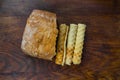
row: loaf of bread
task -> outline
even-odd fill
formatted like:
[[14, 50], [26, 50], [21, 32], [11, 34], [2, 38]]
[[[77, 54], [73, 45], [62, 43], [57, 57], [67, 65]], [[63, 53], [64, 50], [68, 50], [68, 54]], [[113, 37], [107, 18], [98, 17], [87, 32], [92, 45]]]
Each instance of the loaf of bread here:
[[27, 20], [27, 22], [24, 32], [23, 36], [22, 41], [21, 47], [23, 51], [27, 54], [32, 56], [35, 57], [48, 60], [52, 60], [52, 59], [56, 54], [55, 50], [56, 51], [55, 45], [56, 47], [56, 39], [58, 32], [56, 22], [56, 14], [49, 12], [41, 10], [33, 10], [33, 11]]

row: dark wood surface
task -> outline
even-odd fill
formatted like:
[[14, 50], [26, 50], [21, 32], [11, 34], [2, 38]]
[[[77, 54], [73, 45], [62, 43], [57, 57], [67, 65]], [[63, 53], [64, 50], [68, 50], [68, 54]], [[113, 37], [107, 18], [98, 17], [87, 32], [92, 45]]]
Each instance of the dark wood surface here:
[[[120, 0], [0, 0], [0, 80], [120, 80]], [[56, 13], [58, 18], [58, 24], [63, 23], [85, 23], [87, 26], [85, 38], [85, 43], [83, 53], [82, 63], [80, 65], [64, 66], [64, 67], [56, 65], [54, 62], [48, 61], [43, 60], [34, 58], [24, 55], [20, 48], [22, 36], [27, 18], [33, 9], [40, 9], [50, 11]]]

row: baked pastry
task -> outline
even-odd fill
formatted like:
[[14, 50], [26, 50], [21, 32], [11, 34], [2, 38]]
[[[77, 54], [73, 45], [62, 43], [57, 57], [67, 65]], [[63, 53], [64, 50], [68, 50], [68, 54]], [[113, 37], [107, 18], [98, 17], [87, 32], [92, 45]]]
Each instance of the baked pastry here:
[[65, 63], [68, 65], [71, 65], [72, 61], [72, 57], [74, 52], [75, 44], [77, 31], [77, 25], [75, 24], [70, 24], [70, 28], [68, 34], [67, 44], [67, 48], [66, 61]]
[[57, 44], [57, 51], [55, 63], [60, 65], [64, 65], [66, 53], [66, 42], [68, 30], [68, 26], [65, 24], [61, 24], [59, 27], [58, 41]]
[[83, 46], [84, 40], [85, 31], [86, 25], [84, 24], [78, 24], [78, 27], [76, 39], [74, 52], [72, 62], [73, 60], [73, 64], [80, 64], [81, 63], [81, 59], [82, 55], [81, 57], [82, 53]]
[[41, 10], [33, 10], [33, 11], [27, 20], [27, 23], [24, 31], [21, 47], [24, 52], [29, 55], [35, 57], [44, 59], [48, 60], [52, 60], [52, 58], [57, 54], [55, 53], [56, 47], [55, 49], [56, 43], [56, 39], [58, 32], [56, 22], [56, 14], [49, 12]]

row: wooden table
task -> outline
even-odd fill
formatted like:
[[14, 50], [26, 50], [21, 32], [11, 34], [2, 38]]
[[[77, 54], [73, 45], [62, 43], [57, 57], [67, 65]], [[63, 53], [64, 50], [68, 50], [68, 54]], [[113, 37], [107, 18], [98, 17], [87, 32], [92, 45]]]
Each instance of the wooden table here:
[[[120, 0], [0, 0], [0, 80], [120, 80]], [[85, 42], [84, 46], [82, 62], [80, 65], [64, 66], [64, 67], [56, 65], [54, 62], [48, 61], [43, 60], [30, 57], [23, 54], [20, 47], [23, 33], [27, 18], [33, 9], [40, 9], [50, 11], [56, 13], [58, 18], [58, 24], [63, 23], [84, 23], [88, 26], [87, 27], [85, 38]]]

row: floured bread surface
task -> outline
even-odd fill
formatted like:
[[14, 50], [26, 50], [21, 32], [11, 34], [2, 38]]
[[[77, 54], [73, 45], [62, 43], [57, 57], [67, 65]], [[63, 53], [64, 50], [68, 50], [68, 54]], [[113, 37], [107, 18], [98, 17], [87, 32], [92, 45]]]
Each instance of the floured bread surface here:
[[23, 36], [21, 47], [24, 52], [29, 55], [40, 58], [48, 60], [52, 60], [52, 59], [55, 55], [55, 51], [56, 39], [58, 31], [57, 29], [56, 20], [56, 14], [49, 12], [41, 10], [33, 10], [33, 11], [29, 17], [27, 21], [27, 22]]
[[70, 27], [68, 35], [67, 44], [67, 48], [66, 61], [65, 63], [68, 65], [71, 65], [72, 61], [72, 58], [74, 51], [75, 44], [77, 31], [77, 25], [75, 24], [70, 24]]
[[78, 28], [77, 33], [75, 46], [73, 58], [73, 64], [80, 64], [81, 63], [81, 59], [82, 55], [81, 57], [82, 53], [82, 52], [84, 40], [85, 31], [86, 25], [82, 24], [78, 24]]
[[55, 63], [60, 65], [64, 65], [65, 58], [66, 52], [66, 41], [68, 30], [68, 26], [64, 24], [61, 24], [59, 28], [59, 32], [57, 46], [57, 51]]

